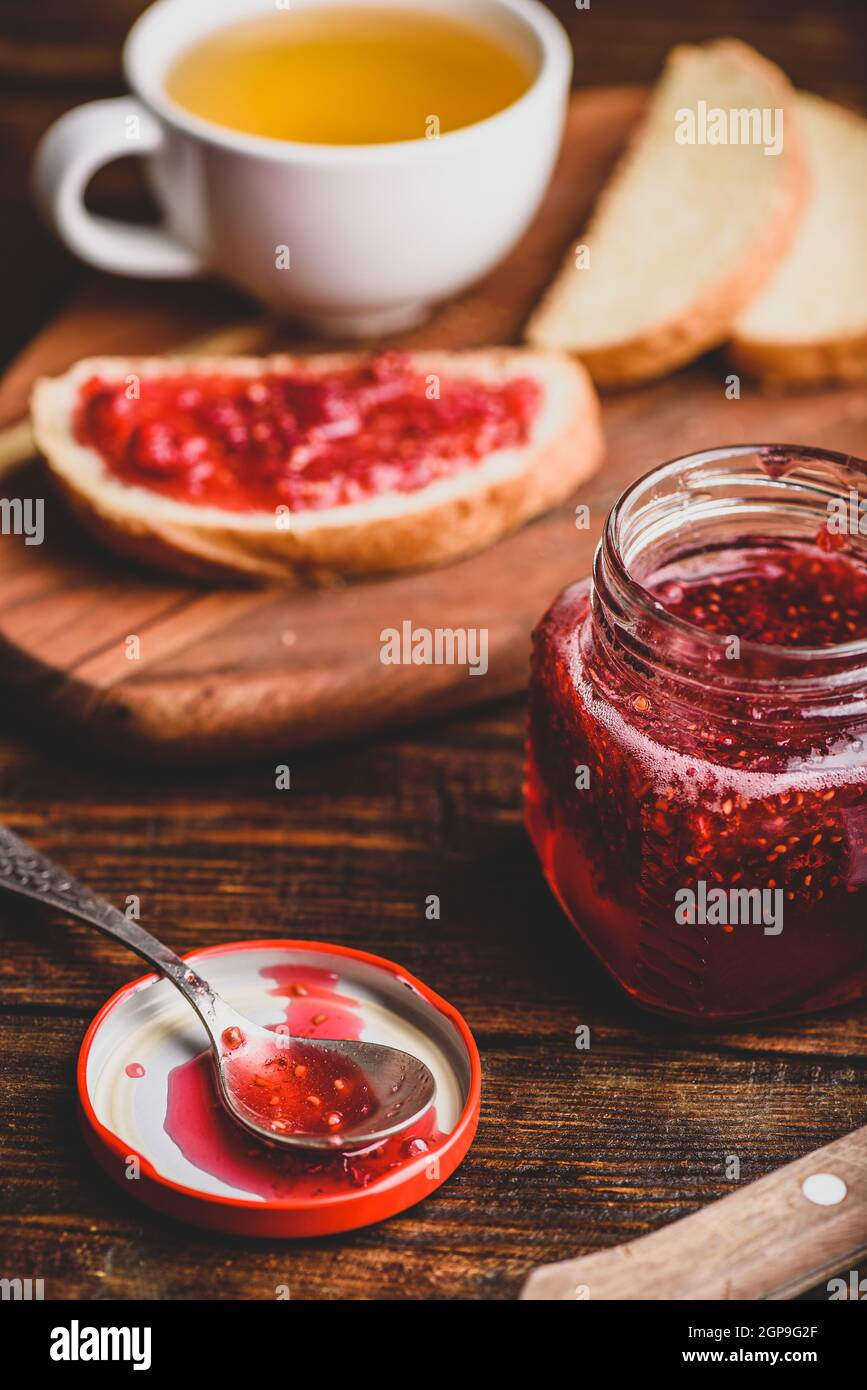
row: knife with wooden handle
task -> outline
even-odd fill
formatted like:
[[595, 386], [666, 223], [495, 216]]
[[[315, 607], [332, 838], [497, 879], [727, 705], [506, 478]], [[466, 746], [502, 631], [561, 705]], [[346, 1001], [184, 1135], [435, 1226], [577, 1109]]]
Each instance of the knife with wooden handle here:
[[706, 1206], [703, 1210], [631, 1242], [577, 1259], [541, 1266], [527, 1278], [519, 1298], [526, 1300], [787, 1300], [854, 1266], [867, 1254], [867, 1130], [866, 1126]]

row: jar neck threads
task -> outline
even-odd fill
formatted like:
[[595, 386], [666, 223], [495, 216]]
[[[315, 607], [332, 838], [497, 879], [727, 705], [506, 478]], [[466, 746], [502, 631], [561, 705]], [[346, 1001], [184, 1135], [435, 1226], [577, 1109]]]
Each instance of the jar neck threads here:
[[653, 680], [664, 679], [678, 699], [707, 701], [709, 683], [720, 710], [744, 713], [744, 703], [755, 708], [757, 718], [846, 717], [867, 712], [867, 639], [819, 647], [772, 645], [702, 628], [667, 610], [644, 585], [653, 574], [691, 557], [754, 546], [815, 545], [834, 509], [851, 511], [852, 498], [865, 498], [863, 532], [856, 526], [845, 534], [846, 556], [867, 568], [867, 462], [840, 454], [785, 446], [747, 445], [706, 451], [662, 465], [631, 485], [611, 511], [594, 561], [592, 604], [593, 638], [614, 665]]

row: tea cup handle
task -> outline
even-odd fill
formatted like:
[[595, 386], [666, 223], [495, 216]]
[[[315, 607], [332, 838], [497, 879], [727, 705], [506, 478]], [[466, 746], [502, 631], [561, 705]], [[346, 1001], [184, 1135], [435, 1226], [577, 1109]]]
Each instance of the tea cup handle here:
[[165, 229], [110, 219], [90, 212], [83, 201], [89, 181], [99, 168], [120, 157], [151, 154], [162, 148], [165, 133], [149, 111], [133, 98], [123, 97], [90, 102], [65, 114], [49, 128], [37, 148], [33, 168], [33, 182], [38, 205], [60, 238], [80, 259], [101, 270], [124, 276], [177, 279], [194, 277], [205, 269], [200, 257]]

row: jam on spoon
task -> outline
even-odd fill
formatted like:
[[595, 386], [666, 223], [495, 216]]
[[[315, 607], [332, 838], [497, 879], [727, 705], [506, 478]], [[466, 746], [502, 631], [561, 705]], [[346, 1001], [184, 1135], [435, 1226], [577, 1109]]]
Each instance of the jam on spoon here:
[[244, 1034], [236, 1026], [223, 1031], [221, 1042], [230, 1056], [223, 1062], [227, 1083], [233, 1093], [236, 1105], [262, 1126], [276, 1135], [301, 1132], [325, 1136], [337, 1135], [347, 1128], [362, 1126], [378, 1102], [364, 1073], [352, 1060], [326, 1048], [278, 1034], [273, 1044], [248, 1046]]
[[[411, 1167], [438, 1163], [437, 1155], [447, 1136], [439, 1128], [436, 1110], [432, 1107], [411, 1126], [376, 1144], [327, 1153], [296, 1151], [256, 1142], [231, 1120], [217, 1098], [214, 1070], [207, 1052], [176, 1065], [169, 1074], [164, 1127], [166, 1133], [193, 1166], [226, 1182], [230, 1187], [271, 1200], [307, 1200], [344, 1195], [369, 1187]], [[275, 1024], [272, 1036], [278, 1043], [285, 1028], [301, 1046], [310, 1027], [322, 1029], [322, 1036], [358, 1038], [363, 1025], [359, 1002], [347, 992], [347, 983], [330, 970], [306, 964], [287, 963], [268, 967], [261, 972], [273, 985], [267, 992], [280, 1000], [284, 1020]]]
[[[290, 1057], [294, 1049], [300, 1066], [313, 1066], [324, 1091], [326, 1077], [347, 1079], [350, 1090], [345, 1110], [330, 1106], [324, 1122], [311, 1110], [306, 1123], [291, 1086], [270, 1087], [284, 1113], [285, 1129], [265, 1120], [261, 1107], [250, 1103], [277, 1050], [274, 1033], [239, 1014], [188, 965], [141, 926], [99, 898], [7, 828], [0, 826], [0, 888], [58, 909], [93, 926], [138, 954], [171, 982], [197, 1014], [206, 1031], [214, 1061], [220, 1100], [235, 1122], [265, 1142], [300, 1149], [347, 1149], [377, 1143], [406, 1129], [429, 1110], [435, 1097], [435, 1078], [423, 1061], [399, 1049], [358, 1040], [280, 1039]], [[339, 1120], [331, 1125], [326, 1117], [339, 1114]]]

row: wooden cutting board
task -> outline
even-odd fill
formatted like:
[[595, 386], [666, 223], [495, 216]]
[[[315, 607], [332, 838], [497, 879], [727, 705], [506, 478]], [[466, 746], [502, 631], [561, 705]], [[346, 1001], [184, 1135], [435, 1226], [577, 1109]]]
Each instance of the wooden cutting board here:
[[[276, 753], [319, 740], [348, 736], [513, 692], [526, 684], [529, 632], [558, 589], [588, 571], [601, 524], [612, 502], [627, 483], [658, 462], [706, 446], [749, 441], [798, 442], [864, 454], [867, 431], [867, 397], [858, 387], [775, 396], [744, 380], [739, 401], [727, 399], [725, 361], [713, 355], [656, 385], [609, 396], [603, 401], [608, 459], [577, 499], [591, 507], [591, 529], [576, 530], [572, 505], [546, 516], [483, 553], [436, 571], [320, 592], [208, 588], [154, 578], [100, 552], [54, 501], [46, 509], [46, 543], [28, 548], [19, 537], [0, 536], [0, 655], [3, 677], [41, 701], [49, 713], [89, 726], [108, 745], [172, 757], [203, 758], [260, 751]], [[95, 352], [137, 353], [206, 345], [207, 350], [257, 352], [298, 345], [300, 340], [214, 285], [159, 286], [99, 278], [20, 355], [0, 386], [0, 462], [5, 496], [43, 496], [44, 480], [37, 466], [11, 469], [31, 453], [25, 406], [35, 376], [62, 370], [78, 357]], [[543, 208], [516, 252], [485, 281], [418, 330], [388, 342], [410, 347], [464, 348], [517, 341], [528, 314], [558, 267], [645, 102], [640, 88], [603, 88], [579, 93], [573, 99], [562, 156]], [[380, 632], [408, 620], [416, 627], [488, 628], [489, 669], [476, 677], [458, 666], [382, 666]]]

